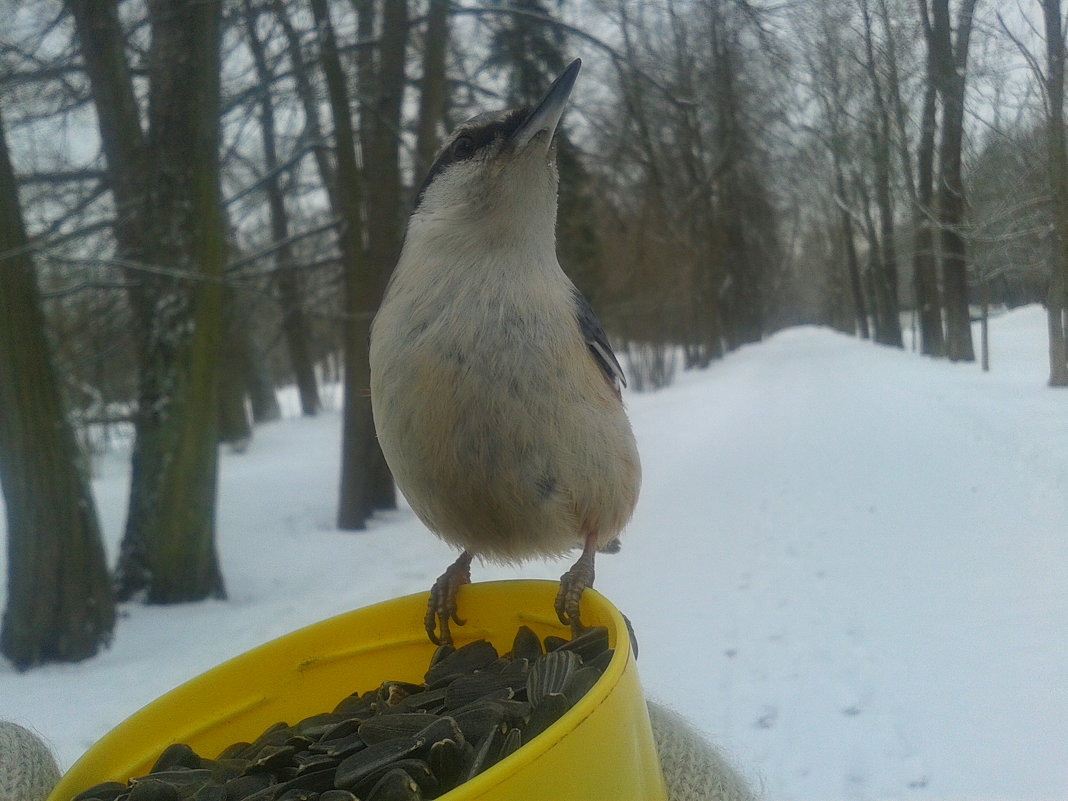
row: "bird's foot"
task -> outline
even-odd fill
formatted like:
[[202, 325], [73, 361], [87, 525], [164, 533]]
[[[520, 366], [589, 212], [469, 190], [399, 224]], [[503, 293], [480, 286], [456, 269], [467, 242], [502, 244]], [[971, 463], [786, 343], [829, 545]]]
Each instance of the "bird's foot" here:
[[596, 535], [589, 535], [583, 553], [571, 568], [561, 576], [559, 589], [555, 602], [555, 609], [561, 622], [571, 628], [573, 637], [586, 630], [580, 619], [580, 603], [582, 595], [587, 588], [592, 586], [595, 578], [594, 557], [596, 550]]
[[450, 627], [450, 620], [461, 626], [466, 622], [458, 617], [456, 601], [456, 596], [460, 587], [471, 582], [470, 569], [472, 556], [465, 550], [460, 556], [435, 582], [431, 590], [424, 622], [429, 639], [436, 645], [453, 645]]

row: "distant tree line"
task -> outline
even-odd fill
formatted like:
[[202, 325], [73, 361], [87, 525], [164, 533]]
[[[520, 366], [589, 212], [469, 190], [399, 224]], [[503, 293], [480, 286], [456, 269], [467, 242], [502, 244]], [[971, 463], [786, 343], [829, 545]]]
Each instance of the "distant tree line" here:
[[[588, 63], [559, 142], [561, 261], [604, 320], [639, 389], [668, 384], [677, 368], [700, 368], [789, 324], [818, 323], [901, 348], [912, 320], [918, 349], [929, 356], [973, 360], [972, 316], [993, 303], [1045, 302], [1050, 318], [1050, 384], [1068, 385], [1065, 345], [1068, 195], [1063, 116], [1065, 24], [1059, 1], [1030, 2], [1012, 17], [978, 0], [804, 0], [787, 4], [745, 0], [600, 0], [580, 4], [551, 0], [0, 0], [0, 474], [7, 516], [8, 586], [0, 649], [17, 667], [88, 657], [111, 637], [117, 600], [169, 603], [226, 597], [215, 524], [219, 443], [241, 451], [258, 425], [281, 416], [277, 388], [291, 383], [304, 416], [322, 412], [324, 383], [342, 382], [344, 403], [338, 527], [358, 531], [377, 510], [395, 506], [395, 490], [374, 436], [367, 387], [369, 326], [400, 248], [413, 195], [447, 129], [479, 110], [532, 103], [573, 56]], [[130, 500], [117, 564], [108, 566], [89, 488], [85, 451], [124, 431], [132, 432]]]

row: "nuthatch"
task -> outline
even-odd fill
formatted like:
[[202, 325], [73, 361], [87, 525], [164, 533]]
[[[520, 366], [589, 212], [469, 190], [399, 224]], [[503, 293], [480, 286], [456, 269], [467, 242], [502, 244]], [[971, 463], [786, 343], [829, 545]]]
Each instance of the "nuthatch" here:
[[595, 551], [610, 550], [633, 512], [640, 486], [639, 454], [619, 393], [624, 374], [593, 311], [559, 266], [555, 248], [558, 179], [554, 133], [581, 66], [575, 59], [536, 107], [480, 115], [460, 125], [445, 143], [418, 194], [399, 260], [372, 328], [370, 350], [372, 407], [380, 445], [397, 484], [420, 519], [441, 538], [464, 551], [432, 587], [425, 624], [433, 642], [451, 642], [450, 619], [461, 625], [454, 596], [469, 581], [472, 556], [507, 564], [582, 548], [579, 560], [563, 575], [555, 606], [561, 621], [580, 631], [579, 600], [593, 580]]

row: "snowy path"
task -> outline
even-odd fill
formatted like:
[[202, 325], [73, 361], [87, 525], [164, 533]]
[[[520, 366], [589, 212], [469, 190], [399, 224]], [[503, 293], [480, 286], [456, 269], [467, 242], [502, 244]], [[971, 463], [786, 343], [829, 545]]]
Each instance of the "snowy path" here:
[[[641, 644], [640, 670], [647, 693], [680, 709], [726, 749], [772, 799], [1065, 799], [1068, 787], [1068, 394], [1045, 389], [1044, 314], [1028, 307], [994, 321], [994, 372], [937, 362], [812, 328], [787, 330], [657, 394], [628, 397], [646, 474], [642, 498], [619, 555], [599, 560], [598, 587], [632, 618]], [[37, 727], [68, 765], [105, 730], [169, 687], [254, 644], [334, 613], [426, 588], [453, 556], [404, 510], [385, 515], [365, 534], [342, 534], [333, 529], [340, 421], [330, 412], [315, 420], [293, 420], [261, 428], [247, 454], [223, 456], [219, 542], [231, 601], [176, 608], [127, 607], [111, 650], [80, 666], [50, 666], [21, 676], [0, 662], [0, 715]], [[100, 463], [95, 489], [113, 552], [125, 503], [125, 465], [117, 454]], [[515, 576], [556, 578], [567, 563], [534, 563], [519, 570], [475, 565], [475, 580]]]
[[[703, 726], [747, 762], [759, 764], [772, 798], [1068, 798], [1068, 627], [1068, 503], [1063, 442], [1068, 441], [1068, 399], [1047, 390], [997, 384], [997, 379], [885, 349], [872, 358], [871, 347], [823, 331], [793, 330], [727, 359], [722, 368], [671, 391], [668, 397], [635, 400], [648, 472], [662, 477], [647, 492], [633, 530], [685, 545], [662, 550], [643, 535], [632, 538], [638, 561], [657, 577], [677, 571], [671, 594], [650, 593], [633, 616], [644, 641], [645, 671], [667, 679], [671, 700], [705, 696]], [[706, 670], [697, 670], [672, 630], [659, 633], [653, 621], [686, 609]], [[651, 424], [638, 402], [658, 403], [660, 419]], [[600, 585], [614, 598], [624, 594], [611, 577]]]

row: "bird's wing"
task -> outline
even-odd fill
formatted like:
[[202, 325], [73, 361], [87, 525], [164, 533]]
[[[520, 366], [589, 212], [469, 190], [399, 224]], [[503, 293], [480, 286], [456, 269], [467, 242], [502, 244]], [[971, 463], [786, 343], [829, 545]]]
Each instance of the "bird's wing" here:
[[578, 289], [573, 289], [577, 322], [581, 332], [594, 359], [603, 372], [606, 378], [618, 391], [621, 385], [626, 387], [626, 377], [609, 343], [605, 332], [588, 302]]

